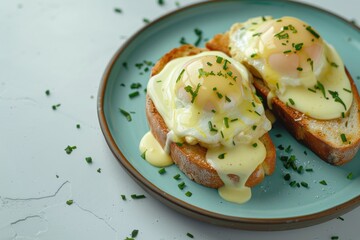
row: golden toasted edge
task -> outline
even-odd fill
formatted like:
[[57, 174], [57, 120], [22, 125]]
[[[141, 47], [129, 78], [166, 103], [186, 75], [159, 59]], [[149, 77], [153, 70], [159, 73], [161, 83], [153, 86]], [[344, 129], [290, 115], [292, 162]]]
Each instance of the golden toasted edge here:
[[[356, 138], [351, 139], [351, 144], [344, 144], [340, 146], [328, 141], [324, 138], [322, 133], [318, 131], [314, 132], [308, 129], [308, 125], [310, 120], [316, 124], [332, 124], [329, 122], [337, 123], [340, 119], [326, 120], [328, 121], [321, 120], [317, 120], [307, 116], [300, 112], [286, 105], [275, 96], [272, 103], [272, 112], [284, 123], [286, 128], [296, 139], [306, 145], [323, 160], [334, 165], [342, 165], [353, 159], [360, 147], [360, 126], [355, 129], [358, 133]], [[229, 38], [228, 33], [224, 34], [218, 34], [206, 44], [206, 47], [211, 50], [222, 51], [230, 56], [229, 49]], [[247, 67], [251, 73], [255, 76], [254, 81], [254, 85], [257, 91], [266, 100], [270, 91], [264, 83], [256, 69], [247, 65]], [[352, 77], [346, 68], [345, 69], [346, 73], [350, 81], [354, 99], [351, 108], [355, 108], [359, 109], [360, 105], [360, 97], [356, 86]], [[359, 110], [355, 111], [359, 120], [360, 120], [360, 115]]]
[[[206, 160], [205, 156], [207, 149], [198, 145], [190, 145], [184, 142], [181, 146], [175, 143], [171, 143], [170, 148], [171, 157], [178, 166], [180, 170], [184, 172], [189, 178], [202, 185], [213, 188], [218, 188], [224, 185], [216, 171]], [[263, 181], [265, 174], [269, 175], [274, 172], [276, 160], [276, 151], [274, 146], [268, 133], [266, 133], [260, 140], [264, 143], [267, 153], [265, 160], [257, 168], [248, 179], [245, 186], [252, 187]], [[148, 95], [146, 97], [146, 115], [151, 131], [160, 144], [164, 147], [166, 142], [166, 136], [169, 131], [164, 120], [158, 112], [154, 104]], [[174, 49], [165, 55], [157, 62], [152, 70], [152, 75], [159, 73], [167, 63], [173, 59], [180, 57], [194, 55], [207, 50], [198, 48], [191, 45], [185, 45]]]

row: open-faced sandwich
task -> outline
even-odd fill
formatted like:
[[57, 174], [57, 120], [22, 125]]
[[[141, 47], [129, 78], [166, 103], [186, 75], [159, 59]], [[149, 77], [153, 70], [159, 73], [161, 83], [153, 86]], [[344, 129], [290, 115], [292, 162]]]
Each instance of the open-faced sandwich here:
[[360, 115], [359, 110], [360, 98], [354, 82], [335, 49], [325, 41], [313, 27], [298, 19], [291, 17], [284, 17], [276, 19], [269, 17], [257, 17], [242, 23], [235, 23], [226, 34], [218, 34], [206, 44], [208, 49], [222, 51], [247, 67], [255, 77], [254, 85], [258, 93], [267, 101], [267, 105], [295, 138], [307, 146], [322, 159], [329, 163], [336, 165], [341, 165], [351, 160], [359, 150], [360, 142]]
[[205, 186], [218, 189], [221, 197], [232, 202], [243, 203], [251, 198], [251, 188], [261, 182], [265, 176], [273, 173], [275, 166], [275, 149], [268, 133], [271, 127], [271, 122], [267, 119], [262, 103], [256, 94], [252, 82], [252, 76], [243, 65], [221, 52], [202, 49], [189, 45], [184, 45], [174, 49], [165, 55], [157, 62], [152, 71], [152, 76], [147, 86], [146, 109], [147, 118], [151, 131], [142, 138], [140, 145], [140, 150], [146, 160], [156, 166], [166, 166], [175, 163], [188, 177], [196, 182]]

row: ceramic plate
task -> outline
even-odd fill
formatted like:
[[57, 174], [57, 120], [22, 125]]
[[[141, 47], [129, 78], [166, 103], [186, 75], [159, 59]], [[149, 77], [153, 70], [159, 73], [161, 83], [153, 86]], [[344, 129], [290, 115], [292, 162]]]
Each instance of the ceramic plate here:
[[[244, 21], [252, 17], [270, 15], [276, 17], [287, 15], [297, 17], [309, 23], [331, 44], [336, 48], [356, 82], [359, 82], [360, 70], [358, 66], [360, 53], [360, 30], [348, 22], [328, 12], [310, 6], [288, 1], [277, 1], [243, 0], [241, 1], [211, 1], [193, 5], [176, 11], [162, 17], [143, 28], [124, 44], [116, 53], [106, 70], [99, 89], [98, 112], [101, 127], [108, 145], [116, 157], [132, 177], [151, 194], [171, 207], [189, 216], [211, 223], [244, 229], [261, 230], [277, 230], [304, 227], [319, 223], [336, 217], [358, 206], [360, 202], [360, 153], [353, 161], [342, 167], [334, 167], [322, 161], [308, 149], [294, 140], [280, 124], [276, 123], [270, 133], [276, 146], [283, 145], [277, 151], [277, 167], [275, 173], [252, 190], [253, 195], [250, 201], [241, 205], [227, 202], [220, 198], [216, 190], [203, 187], [189, 180], [174, 166], [168, 167], [164, 175], [158, 174], [158, 168], [151, 166], [141, 158], [138, 148], [139, 141], [149, 129], [145, 115], [145, 90], [150, 73], [151, 65], [172, 48], [179, 46], [181, 39], [189, 43], [195, 43], [199, 37], [195, 33], [195, 29], [201, 29], [203, 36], [199, 45], [204, 47], [204, 42], [215, 34], [227, 31], [233, 23]], [[295, 155], [297, 164], [305, 169], [313, 169], [299, 174], [283, 166], [280, 156], [290, 156]], [[291, 187], [283, 177], [285, 173], [290, 173], [294, 181], [307, 183], [308, 187]], [[118, 109], [122, 109], [130, 113], [132, 121], [128, 121]], [[132, 83], [141, 83], [140, 89], [131, 89]], [[185, 181], [186, 189], [180, 190], [177, 185]], [[128, 95], [135, 91], [139, 91], [140, 95], [132, 98]], [[180, 181], [172, 178], [178, 173], [182, 174]], [[184, 195], [188, 191], [193, 192], [191, 197]], [[352, 172], [352, 180], [346, 177]], [[324, 180], [328, 185], [320, 184]]]

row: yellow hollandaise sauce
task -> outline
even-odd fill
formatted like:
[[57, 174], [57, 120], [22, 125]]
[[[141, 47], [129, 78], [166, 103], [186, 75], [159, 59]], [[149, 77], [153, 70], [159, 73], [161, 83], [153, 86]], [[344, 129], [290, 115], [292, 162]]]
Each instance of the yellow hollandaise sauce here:
[[[271, 129], [271, 123], [266, 117], [262, 103], [255, 93], [255, 89], [251, 84], [251, 75], [243, 65], [230, 58], [222, 52], [209, 51], [192, 56], [178, 58], [171, 61], [165, 66], [161, 72], [150, 79], [147, 88], [147, 92], [169, 129], [165, 151], [158, 145], [152, 142], [157, 141], [146, 133], [140, 144], [140, 152], [146, 151], [145, 157], [150, 163], [156, 166], [172, 164], [165, 159], [163, 155], [169, 153], [168, 142], [185, 142], [191, 145], [198, 144], [208, 149], [206, 159], [217, 172], [225, 186], [219, 189], [219, 195], [230, 202], [243, 203], [251, 198], [251, 189], [245, 186], [247, 179], [261, 162], [265, 159], [266, 151], [264, 146], [258, 139], [265, 133]], [[149, 148], [162, 153], [159, 155], [153, 154], [155, 161], [150, 155]]]
[[276, 96], [289, 106], [313, 118], [325, 120], [338, 118], [348, 111], [353, 101], [350, 82], [346, 74], [342, 60], [334, 48], [322, 39], [318, 32], [308, 24], [296, 18], [290, 17], [284, 17], [277, 19], [270, 17], [256, 17], [242, 23], [234, 24], [230, 31], [230, 39], [231, 55], [237, 60], [253, 67], [261, 76], [271, 91], [268, 97], [268, 105], [271, 106], [272, 99]]

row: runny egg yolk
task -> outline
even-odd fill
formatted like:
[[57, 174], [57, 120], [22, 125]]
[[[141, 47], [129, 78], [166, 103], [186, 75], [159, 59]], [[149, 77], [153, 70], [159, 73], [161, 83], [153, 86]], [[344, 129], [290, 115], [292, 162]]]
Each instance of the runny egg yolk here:
[[[150, 79], [147, 88], [147, 92], [168, 127], [169, 131], [164, 152], [169, 153], [169, 142], [178, 142], [192, 144], [199, 144], [207, 148], [206, 161], [216, 170], [224, 183], [224, 187], [218, 190], [220, 194], [225, 200], [240, 203], [250, 200], [251, 190], [244, 185], [253, 171], [264, 161], [266, 154], [265, 145], [258, 139], [271, 129], [271, 122], [266, 118], [264, 109], [251, 84], [251, 76], [243, 65], [233, 60], [223, 53], [215, 52], [204, 52], [194, 56], [178, 58], [169, 62], [160, 73]], [[145, 152], [148, 148], [155, 149], [151, 141], [156, 141], [152, 135], [147, 134], [141, 142], [140, 151]], [[162, 162], [149, 161], [156, 166], [164, 166]]]
[[[302, 21], [296, 18], [290, 17], [283, 17], [278, 19], [274, 19], [270, 17], [257, 17], [249, 20], [243, 23], [234, 24], [229, 32], [231, 53], [234, 58], [250, 67], [256, 76], [262, 78], [270, 89], [273, 95], [278, 97], [280, 100], [299, 111], [311, 117], [318, 119], [328, 119], [337, 118], [343, 115], [350, 108], [353, 97], [349, 92], [351, 88], [350, 83], [345, 72], [343, 62], [333, 47], [326, 43], [317, 31], [313, 27]], [[339, 104], [339, 97], [344, 104]]]

